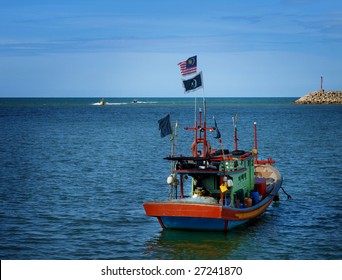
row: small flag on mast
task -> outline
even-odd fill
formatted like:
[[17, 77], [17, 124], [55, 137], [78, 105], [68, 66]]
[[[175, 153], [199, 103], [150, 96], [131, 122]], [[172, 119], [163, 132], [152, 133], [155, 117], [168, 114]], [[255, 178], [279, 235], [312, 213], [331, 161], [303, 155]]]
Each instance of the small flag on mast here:
[[178, 64], [180, 67], [181, 74], [184, 76], [198, 72], [197, 71], [197, 56], [192, 56], [194, 57], [191, 57], [186, 60], [179, 63]]
[[221, 134], [218, 128], [216, 121], [216, 119], [214, 119], [216, 132], [217, 133], [215, 137], [216, 138], [220, 141], [221, 139]]

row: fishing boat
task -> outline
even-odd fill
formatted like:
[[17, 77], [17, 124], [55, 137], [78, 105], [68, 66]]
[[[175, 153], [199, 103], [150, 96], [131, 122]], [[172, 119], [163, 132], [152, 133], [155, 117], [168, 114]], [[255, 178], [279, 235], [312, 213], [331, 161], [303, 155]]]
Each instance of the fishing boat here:
[[[274, 167], [275, 161], [271, 158], [264, 160], [258, 160], [257, 133], [257, 125], [254, 121], [254, 147], [249, 150], [238, 150], [237, 125], [237, 115], [235, 123], [233, 117], [234, 137], [234, 149], [231, 151], [224, 149], [216, 121], [214, 127], [207, 127], [205, 114], [199, 110], [194, 127], [187, 127], [183, 129], [194, 132], [194, 138], [189, 155], [185, 156], [172, 154], [164, 159], [171, 162], [171, 173], [167, 179], [169, 186], [169, 195], [167, 201], [157, 201], [145, 202], [143, 206], [147, 216], [156, 217], [163, 229], [191, 230], [228, 231], [251, 220], [263, 214], [273, 201], [278, 200], [278, 193], [282, 183], [282, 174]], [[207, 136], [210, 131], [216, 131], [218, 140], [218, 149], [212, 148]], [[184, 188], [190, 184], [190, 193], [186, 194]]]

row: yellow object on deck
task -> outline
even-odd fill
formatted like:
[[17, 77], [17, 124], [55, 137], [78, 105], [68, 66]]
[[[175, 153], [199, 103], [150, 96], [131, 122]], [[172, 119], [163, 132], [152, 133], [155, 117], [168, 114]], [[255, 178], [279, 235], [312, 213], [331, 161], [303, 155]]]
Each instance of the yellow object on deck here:
[[227, 191], [228, 191], [228, 189], [226, 185], [225, 184], [221, 184], [220, 187], [221, 192], [223, 193]]

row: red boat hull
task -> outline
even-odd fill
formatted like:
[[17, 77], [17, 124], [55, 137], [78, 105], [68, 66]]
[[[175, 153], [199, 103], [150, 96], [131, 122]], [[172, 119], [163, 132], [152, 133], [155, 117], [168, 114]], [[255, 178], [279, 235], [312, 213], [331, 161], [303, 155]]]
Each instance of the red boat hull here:
[[262, 214], [271, 203], [273, 200], [274, 195], [270, 195], [264, 199], [257, 205], [247, 208], [235, 208], [227, 206], [206, 204], [182, 202], [149, 202], [144, 204], [146, 215], [150, 216], [157, 217], [162, 227], [166, 229], [190, 229], [198, 230], [196, 229], [211, 230], [226, 230], [230, 229]]
[[282, 184], [282, 177], [281, 179], [274, 184], [271, 191], [265, 195], [259, 203], [251, 207], [245, 208], [238, 208], [216, 204], [202, 203], [184, 200], [177, 200], [166, 202], [150, 202], [144, 203], [144, 208], [147, 216], [157, 217], [160, 224], [164, 229], [176, 229], [199, 230], [221, 230], [225, 231], [244, 223], [262, 214], [272, 202], [274, 198], [277, 194]]

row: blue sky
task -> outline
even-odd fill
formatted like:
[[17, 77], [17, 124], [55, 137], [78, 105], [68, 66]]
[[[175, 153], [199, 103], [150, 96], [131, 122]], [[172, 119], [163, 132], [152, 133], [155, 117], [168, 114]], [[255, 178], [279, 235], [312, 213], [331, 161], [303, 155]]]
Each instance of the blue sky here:
[[320, 88], [320, 76], [324, 76], [324, 89], [329, 90], [342, 90], [342, 1], [338, 0], [244, 0], [212, 0], [208, 1], [190, 0], [127, 0], [123, 1], [89, 0], [48, 1], [34, 0], [0, 0], [0, 97], [185, 97], [182, 85], [182, 78], [177, 63], [194, 55], [198, 56], [198, 70], [203, 72], [205, 95], [219, 97], [270, 97], [295, 97]]

